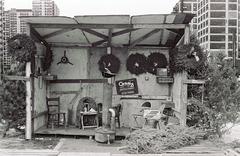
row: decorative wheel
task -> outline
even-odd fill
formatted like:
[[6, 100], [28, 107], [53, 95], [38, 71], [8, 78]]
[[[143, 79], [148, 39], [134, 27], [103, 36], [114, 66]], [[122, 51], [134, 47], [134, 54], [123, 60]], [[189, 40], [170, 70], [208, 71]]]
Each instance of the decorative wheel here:
[[136, 53], [137, 54], [132, 54], [128, 57], [126, 67], [127, 65], [127, 69], [130, 73], [138, 75], [145, 73], [146, 73], [147, 69], [147, 60], [146, 56], [142, 54]]
[[66, 51], [64, 51], [64, 57], [63, 55], [61, 59], [57, 64], [57, 65], [62, 64], [69, 64], [73, 65], [73, 63], [71, 63], [66, 55]]

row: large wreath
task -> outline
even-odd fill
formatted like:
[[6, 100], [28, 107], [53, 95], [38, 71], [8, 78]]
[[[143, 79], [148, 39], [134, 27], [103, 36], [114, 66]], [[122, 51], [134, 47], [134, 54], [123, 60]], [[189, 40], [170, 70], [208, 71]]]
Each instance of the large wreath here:
[[32, 56], [33, 58], [36, 53], [36, 47], [34, 42], [30, 37], [25, 34], [17, 34], [8, 40], [8, 51], [11, 56], [17, 60], [15, 61], [24, 62], [30, 62]]
[[202, 51], [201, 47], [197, 45], [187, 44], [189, 45], [182, 45], [171, 50], [170, 53], [170, 68], [172, 73], [176, 73], [184, 71], [186, 71], [190, 73], [195, 73], [205, 67], [205, 56]]
[[46, 54], [44, 58], [43, 65], [43, 71], [47, 71], [50, 67], [53, 60], [53, 53], [51, 49], [51, 48], [48, 47], [46, 50]]
[[130, 73], [138, 75], [141, 74], [146, 73], [147, 69], [147, 60], [146, 56], [142, 54], [136, 53], [137, 54], [132, 54], [128, 57], [126, 67], [127, 65], [127, 69]]
[[115, 55], [111, 54], [106, 54], [108, 55], [103, 55], [98, 62], [99, 68], [99, 69], [102, 73], [103, 77], [107, 77], [107, 78], [115, 76], [119, 71], [120, 67], [120, 61]]
[[160, 53], [151, 53], [148, 57], [148, 72], [153, 74], [156, 75], [157, 73], [157, 69], [160, 68], [166, 68], [168, 63], [166, 58], [164, 54]]

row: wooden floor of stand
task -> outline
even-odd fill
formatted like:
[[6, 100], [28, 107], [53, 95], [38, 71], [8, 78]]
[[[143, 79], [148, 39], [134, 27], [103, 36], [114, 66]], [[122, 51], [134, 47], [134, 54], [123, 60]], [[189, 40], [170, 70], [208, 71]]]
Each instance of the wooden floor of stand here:
[[[50, 128], [43, 127], [34, 132], [34, 134], [41, 135], [54, 135], [71, 136], [94, 136], [95, 132], [95, 128], [88, 128], [83, 130], [75, 127], [66, 127], [68, 128], [61, 127], [52, 129]], [[120, 127], [122, 128], [116, 128], [116, 136], [123, 137], [124, 137], [130, 134], [131, 131], [130, 128]]]

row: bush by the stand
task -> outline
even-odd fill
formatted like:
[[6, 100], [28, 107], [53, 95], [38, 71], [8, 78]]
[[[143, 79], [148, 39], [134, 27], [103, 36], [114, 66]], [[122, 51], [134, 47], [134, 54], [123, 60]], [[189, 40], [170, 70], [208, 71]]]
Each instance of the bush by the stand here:
[[123, 141], [126, 146], [127, 146], [126, 151], [129, 153], [152, 154], [158, 154], [162, 153], [167, 150], [175, 149], [186, 146], [194, 144], [198, 142], [201, 137], [202, 139], [205, 134], [202, 130], [193, 128], [194, 127], [185, 127], [174, 125], [170, 126], [169, 126], [161, 128], [160, 130], [156, 129], [143, 129], [137, 130], [132, 133]]
[[[12, 128], [21, 129], [19, 128], [25, 125], [25, 117], [26, 113], [25, 109], [26, 105], [26, 95], [25, 82], [20, 80], [14, 81], [4, 80], [3, 83], [4, 90], [4, 94], [0, 96], [0, 113], [4, 117], [1, 117], [9, 123], [8, 128]], [[18, 67], [14, 70], [7, 73], [7, 75], [16, 75], [21, 76], [25, 75], [25, 65], [24, 63], [20, 63]]]

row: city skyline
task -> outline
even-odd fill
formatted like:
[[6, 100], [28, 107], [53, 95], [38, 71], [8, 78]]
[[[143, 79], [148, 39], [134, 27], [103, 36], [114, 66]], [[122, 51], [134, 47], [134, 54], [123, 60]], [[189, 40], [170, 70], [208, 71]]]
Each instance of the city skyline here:
[[[131, 15], [150, 14], [166, 14], [171, 13], [172, 10], [174, 5], [176, 4], [177, 0], [147, 0], [149, 1], [143, 0], [130, 0], [132, 1], [126, 0], [117, 1], [105, 0], [99, 1], [95, 0], [81, 1], [68, 0], [68, 1], [59, 0], [55, 0], [55, 1], [58, 6], [60, 10], [60, 15], [63, 16], [67, 16], [71, 17], [79, 15], [84, 15], [105, 14], [127, 14]], [[5, 10], [8, 10], [12, 8], [23, 9], [31, 9], [32, 7], [32, 0], [19, 0], [5, 0]], [[79, 7], [79, 6], [83, 6], [84, 7]], [[18, 1], [20, 2], [15, 2]]]

